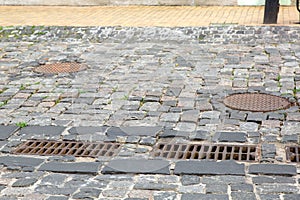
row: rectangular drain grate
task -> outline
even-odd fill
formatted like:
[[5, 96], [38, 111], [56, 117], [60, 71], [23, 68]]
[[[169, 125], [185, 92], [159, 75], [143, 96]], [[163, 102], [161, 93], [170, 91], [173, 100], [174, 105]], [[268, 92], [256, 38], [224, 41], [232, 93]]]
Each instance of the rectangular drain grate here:
[[105, 156], [109, 157], [114, 156], [119, 152], [121, 145], [116, 143], [108, 143], [90, 142], [68, 141], [58, 141], [36, 140], [30, 140], [23, 143], [14, 150], [13, 153], [16, 154], [40, 155], [51, 156], [55, 155], [64, 156], [68, 155], [72, 156], [81, 157], [90, 157], [95, 158], [101, 156]]
[[171, 159], [187, 159], [210, 160], [226, 160], [247, 161], [253, 162], [259, 160], [259, 148], [255, 145], [225, 145], [217, 144], [219, 145], [199, 144], [176, 144], [164, 143], [160, 143], [155, 146], [152, 152], [152, 156], [157, 157], [161, 157]]
[[285, 151], [286, 149], [286, 157], [287, 161], [294, 162], [300, 162], [300, 146], [286, 146]]

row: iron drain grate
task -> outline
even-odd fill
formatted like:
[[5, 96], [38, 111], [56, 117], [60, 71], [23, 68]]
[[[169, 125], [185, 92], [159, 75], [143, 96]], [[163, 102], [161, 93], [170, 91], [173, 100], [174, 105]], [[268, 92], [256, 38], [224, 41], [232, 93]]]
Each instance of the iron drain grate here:
[[286, 157], [287, 161], [293, 162], [297, 163], [295, 162], [300, 162], [300, 146], [288, 146], [285, 148], [286, 152]]
[[267, 112], [285, 109], [289, 107], [290, 107], [290, 102], [286, 99], [278, 96], [266, 94], [250, 93], [246, 93], [242, 94], [234, 94], [229, 96], [224, 99], [224, 104], [228, 107], [233, 109], [246, 111], [261, 112]]
[[68, 73], [76, 72], [81, 71], [86, 69], [88, 67], [84, 64], [82, 64], [74, 62], [67, 62], [65, 63], [58, 63], [42, 65], [36, 68], [34, 71], [40, 73], [51, 74]]
[[152, 156], [157, 157], [161, 157], [171, 159], [187, 159], [210, 160], [227, 160], [246, 161], [253, 162], [259, 160], [259, 148], [255, 145], [224, 145], [194, 144], [178, 144], [162, 143], [158, 143], [154, 148], [152, 152]]
[[30, 140], [23, 143], [19, 146], [12, 152], [15, 154], [42, 155], [47, 156], [57, 155], [62, 156], [71, 155], [69, 156], [84, 157], [90, 157], [95, 158], [101, 156], [105, 156], [109, 157], [114, 156], [120, 151], [121, 145], [116, 143], [103, 143], [89, 142], [67, 141], [58, 141], [36, 140]]

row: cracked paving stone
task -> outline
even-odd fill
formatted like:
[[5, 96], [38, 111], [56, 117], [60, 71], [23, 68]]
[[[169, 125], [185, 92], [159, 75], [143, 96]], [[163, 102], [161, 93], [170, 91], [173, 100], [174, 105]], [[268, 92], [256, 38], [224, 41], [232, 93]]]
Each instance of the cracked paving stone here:
[[179, 175], [187, 174], [192, 175], [245, 175], [245, 168], [244, 164], [237, 164], [236, 162], [232, 161], [222, 161], [218, 162], [212, 161], [178, 161], [175, 166], [174, 174]]
[[64, 162], [60, 162], [52, 161], [53, 162], [45, 163], [37, 170], [42, 171], [47, 171], [65, 173], [75, 173], [92, 174], [96, 174], [98, 173], [100, 168], [102, 165], [102, 163], [92, 162], [72, 162], [68, 163]]
[[20, 128], [16, 126], [8, 126], [0, 125], [0, 141], [3, 140], [5, 140], [9, 138], [9, 136], [10, 136], [14, 133]]
[[297, 171], [296, 166], [290, 165], [286, 165], [268, 164], [254, 164], [249, 166], [249, 173], [252, 174], [258, 174], [263, 175], [261, 174], [268, 175], [278, 175], [289, 176], [293, 176], [297, 174]]
[[125, 173], [144, 174], [170, 174], [169, 166], [169, 162], [168, 161], [160, 160], [155, 160], [135, 159], [117, 159], [111, 161], [103, 168], [102, 173], [105, 174]]

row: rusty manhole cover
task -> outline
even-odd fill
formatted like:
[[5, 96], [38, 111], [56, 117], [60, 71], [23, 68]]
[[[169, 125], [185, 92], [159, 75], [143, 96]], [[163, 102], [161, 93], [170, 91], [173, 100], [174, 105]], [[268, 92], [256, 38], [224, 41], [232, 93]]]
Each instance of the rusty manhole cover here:
[[280, 110], [288, 108], [290, 106], [290, 102], [286, 99], [278, 96], [267, 94], [249, 93], [246, 93], [242, 94], [234, 94], [229, 96], [224, 99], [224, 104], [228, 107], [233, 109], [245, 111], [262, 112], [266, 112]]
[[219, 145], [201, 144], [180, 144], [158, 143], [154, 148], [152, 152], [152, 156], [157, 157], [161, 157], [171, 159], [186, 159], [209, 160], [227, 160], [246, 161], [253, 162], [259, 160], [259, 148], [255, 145], [225, 145], [217, 144]]
[[87, 65], [79, 63], [73, 62], [68, 62], [64, 63], [58, 63], [42, 65], [38, 67], [34, 70], [36, 72], [48, 74], [68, 73], [76, 72], [84, 70], [87, 68]]
[[286, 155], [287, 161], [299, 163], [297, 162], [300, 162], [300, 146], [287, 146], [286, 149]]
[[95, 158], [101, 156], [109, 156], [107, 157], [115, 156], [119, 151], [122, 145], [115, 143], [111, 143], [89, 142], [67, 141], [58, 141], [36, 140], [30, 140], [23, 143], [19, 146], [12, 152], [15, 154], [21, 154], [36, 155], [51, 156], [55, 155], [64, 156], [68, 155], [72, 156], [81, 157], [90, 157]]

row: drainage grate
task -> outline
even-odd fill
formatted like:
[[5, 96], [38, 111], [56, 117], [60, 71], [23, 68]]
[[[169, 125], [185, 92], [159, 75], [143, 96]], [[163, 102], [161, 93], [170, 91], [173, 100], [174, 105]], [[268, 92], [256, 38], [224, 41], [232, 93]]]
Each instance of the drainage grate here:
[[300, 162], [300, 146], [287, 146], [286, 149], [286, 155], [287, 161], [294, 162]]
[[38, 67], [34, 70], [36, 72], [48, 74], [69, 73], [81, 71], [87, 68], [88, 67], [84, 64], [82, 64], [74, 62], [68, 62], [66, 63], [58, 63], [42, 65]]
[[107, 157], [115, 156], [119, 152], [120, 148], [120, 144], [112, 143], [81, 142], [73, 141], [57, 141], [35, 140], [31, 140], [25, 142], [15, 149], [12, 153], [18, 154], [41, 155], [45, 155], [49, 156], [56, 155], [64, 156], [67, 155], [79, 157], [90, 157], [95, 158], [101, 156], [109, 156]]
[[256, 145], [224, 145], [194, 144], [178, 144], [160, 143], [156, 146], [155, 146], [152, 152], [152, 156], [157, 157], [161, 157], [171, 159], [188, 159], [209, 160], [225, 160], [248, 161], [258, 161], [259, 149]]
[[261, 112], [266, 112], [279, 110], [289, 108], [290, 104], [288, 100], [284, 98], [272, 95], [266, 94], [249, 93], [245, 93], [243, 94], [234, 94], [229, 96], [224, 99], [224, 104], [228, 107], [232, 108], [233, 109], [246, 111]]

